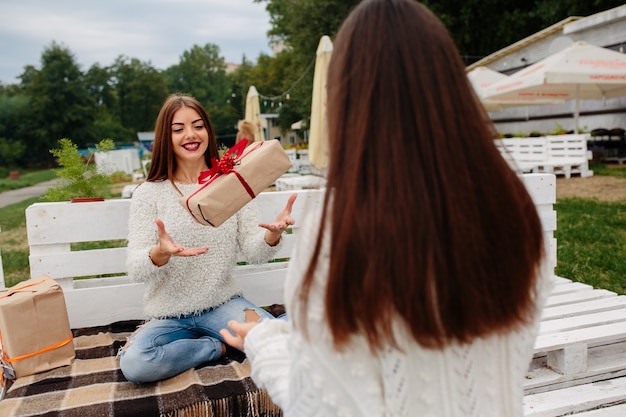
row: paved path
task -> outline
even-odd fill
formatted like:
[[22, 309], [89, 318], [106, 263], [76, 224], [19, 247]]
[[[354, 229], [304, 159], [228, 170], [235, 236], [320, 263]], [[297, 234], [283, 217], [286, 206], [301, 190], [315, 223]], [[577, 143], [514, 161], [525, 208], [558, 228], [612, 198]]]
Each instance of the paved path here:
[[52, 184], [53, 186], [58, 179], [54, 179], [48, 181], [37, 184], [33, 186], [23, 188], [4, 192], [0, 193], [0, 207], [3, 207], [23, 201], [30, 198], [39, 196], [43, 194]]

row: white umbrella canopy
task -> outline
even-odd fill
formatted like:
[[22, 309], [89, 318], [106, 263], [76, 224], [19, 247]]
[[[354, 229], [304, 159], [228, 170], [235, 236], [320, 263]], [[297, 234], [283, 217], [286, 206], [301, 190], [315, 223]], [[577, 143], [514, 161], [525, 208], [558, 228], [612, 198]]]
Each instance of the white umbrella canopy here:
[[316, 167], [321, 170], [327, 168], [329, 161], [328, 128], [327, 124], [326, 103], [327, 97], [326, 84], [328, 68], [332, 53], [333, 47], [332, 43], [329, 37], [325, 35], [321, 37], [317, 48], [312, 95], [310, 128], [308, 152], [309, 161]]
[[471, 83], [481, 102], [487, 111], [500, 111], [506, 108], [532, 105], [551, 104], [564, 101], [564, 100], [540, 98], [487, 98], [486, 95], [489, 88], [494, 84], [509, 78], [507, 75], [483, 66], [479, 66], [468, 72], [467, 75]]
[[576, 131], [578, 131], [579, 105], [579, 99], [596, 99], [620, 97], [626, 95], [626, 55], [606, 48], [599, 47], [583, 42], [575, 42], [571, 46], [532, 65], [488, 87], [485, 95], [486, 99], [536, 99], [575, 100], [574, 118]]
[[489, 86], [508, 77], [508, 76], [502, 73], [492, 70], [487, 67], [481, 66], [475, 68], [467, 73], [467, 75], [476, 93], [487, 111], [498, 111], [502, 109], [502, 106], [494, 102], [493, 103], [488, 101], [484, 98], [485, 92]]
[[244, 119], [249, 121], [255, 126], [254, 141], [264, 141], [265, 139], [264, 132], [262, 126], [262, 122], [260, 114], [260, 103], [258, 91], [256, 90], [255, 86], [250, 86], [247, 94], [246, 101]]

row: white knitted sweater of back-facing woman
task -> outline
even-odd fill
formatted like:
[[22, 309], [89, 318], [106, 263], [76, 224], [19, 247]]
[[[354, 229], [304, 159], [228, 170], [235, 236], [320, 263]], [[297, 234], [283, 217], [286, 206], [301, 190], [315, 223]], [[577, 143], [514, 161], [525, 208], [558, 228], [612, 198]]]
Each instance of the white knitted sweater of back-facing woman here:
[[[232, 277], [232, 269], [238, 260], [237, 256], [240, 252], [248, 263], [258, 263], [267, 261], [280, 249], [281, 243], [273, 247], [268, 245], [264, 239], [266, 230], [260, 227], [258, 208], [254, 200], [249, 203], [238, 212], [217, 228], [198, 224], [179, 202], [180, 194], [169, 181], [143, 183], [134, 191], [130, 208], [127, 259], [128, 274], [136, 281], [145, 283], [144, 313], [151, 318], [179, 317], [200, 312], [221, 305], [240, 292]], [[191, 257], [180, 257], [172, 256], [166, 264], [160, 267], [155, 266], [149, 258], [149, 251], [157, 242], [157, 229], [154, 221], [157, 217], [163, 221], [167, 232], [177, 244], [187, 247], [208, 247], [208, 253]], [[184, 195], [198, 189], [199, 184], [182, 184], [175, 184]]]
[[[371, 416], [426, 417], [522, 417], [523, 381], [533, 353], [533, 346], [539, 319], [536, 313], [532, 322], [513, 331], [482, 338], [465, 345], [454, 344], [442, 349], [426, 349], [417, 344], [399, 324], [396, 329], [402, 351], [388, 347], [381, 353], [373, 354], [366, 339], [361, 336], [352, 337], [350, 345], [341, 353], [333, 348], [329, 331], [324, 318], [324, 300], [329, 252], [329, 240], [326, 238], [310, 295], [306, 321], [311, 337], [307, 340], [287, 322], [280, 320], [265, 320], [250, 331], [245, 340], [245, 351], [251, 363], [253, 380], [261, 387], [266, 388], [274, 402], [283, 409], [285, 417], [331, 416], [352, 417]], [[292, 257], [285, 289], [288, 313], [293, 321], [301, 319], [295, 298], [313, 250], [320, 219], [318, 211], [302, 221], [303, 232]], [[550, 286], [547, 271], [542, 271], [539, 282], [542, 287], [535, 307], [538, 312], [544, 302]], [[373, 309], [362, 314], [376, 314]]]

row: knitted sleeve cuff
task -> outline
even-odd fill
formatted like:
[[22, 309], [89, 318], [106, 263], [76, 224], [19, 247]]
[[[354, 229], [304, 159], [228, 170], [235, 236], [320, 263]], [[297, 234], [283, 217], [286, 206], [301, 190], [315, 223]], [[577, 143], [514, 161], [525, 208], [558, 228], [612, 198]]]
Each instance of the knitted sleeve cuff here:
[[289, 395], [289, 370], [290, 356], [288, 347], [289, 331], [289, 325], [287, 321], [282, 319], [266, 319], [252, 329], [245, 338], [244, 346], [246, 354], [251, 363], [251, 377], [258, 386], [267, 390], [274, 403], [284, 410], [287, 406]]

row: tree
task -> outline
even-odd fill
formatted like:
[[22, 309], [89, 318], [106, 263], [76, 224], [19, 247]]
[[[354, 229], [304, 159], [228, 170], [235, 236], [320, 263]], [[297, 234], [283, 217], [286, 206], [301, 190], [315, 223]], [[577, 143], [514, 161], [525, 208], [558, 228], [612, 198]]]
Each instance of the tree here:
[[129, 129], [135, 132], [152, 130], [160, 108], [168, 93], [165, 77], [149, 63], [142, 63], [139, 59], [119, 56], [111, 67], [112, 82], [115, 87], [116, 96], [118, 101], [113, 112], [124, 128]]
[[90, 67], [84, 77], [85, 86], [97, 109], [109, 112], [116, 113], [118, 104], [115, 84], [113, 80], [114, 76], [110, 67], [102, 67], [97, 63]]
[[113, 138], [117, 143], [137, 141], [136, 130], [122, 125], [121, 114], [119, 107], [118, 93], [113, 72], [110, 67], [102, 67], [96, 63], [89, 70], [85, 75], [85, 84], [88, 92], [96, 107], [96, 114], [93, 128], [97, 138]]
[[26, 132], [30, 123], [27, 123], [29, 115], [29, 98], [21, 93], [10, 94], [11, 89], [7, 88], [0, 92], [0, 166], [11, 167], [19, 165], [25, 155], [26, 148], [25, 143], [21, 140], [24, 132]]
[[[424, 4], [432, 10], [442, 21], [449, 31], [466, 63], [470, 64], [488, 55], [565, 19], [572, 16], [586, 16], [624, 4], [622, 0], [598, 0], [594, 1], [572, 0], [510, 0], [506, 2], [499, 0], [466, 0], [462, 1], [452, 0], [424, 0]], [[480, 19], [475, 18], [480, 15]]]
[[[423, 0], [424, 4], [434, 12], [448, 29], [460, 53], [468, 64], [533, 34], [570, 16], [586, 16], [622, 5], [624, 0], [506, 0]], [[268, 34], [272, 39], [285, 41], [294, 51], [301, 70], [305, 68], [310, 57], [314, 55], [319, 40], [322, 35], [329, 35], [332, 40], [343, 21], [360, 0], [254, 0], [259, 3], [264, 2], [270, 17], [271, 28]]]
[[298, 58], [293, 50], [286, 50], [272, 58], [266, 55], [259, 56], [257, 64], [249, 73], [249, 85], [255, 85], [261, 96], [261, 109], [263, 113], [275, 113], [279, 115], [277, 121], [282, 131], [289, 129], [292, 123], [309, 118], [310, 113], [315, 54], [310, 59], [306, 67], [302, 68], [299, 64]]
[[310, 60], [315, 54], [320, 38], [324, 35], [328, 35], [332, 39], [351, 10], [358, 4], [361, 0], [255, 0], [255, 2], [267, 2], [266, 9], [270, 16], [270, 22], [272, 26], [268, 34], [271, 38], [283, 40], [294, 50], [301, 69], [305, 68]]
[[177, 91], [194, 96], [206, 109], [210, 116], [217, 134], [222, 135], [236, 132], [237, 116], [230, 107], [230, 102], [232, 93], [231, 80], [226, 74], [226, 65], [223, 57], [221, 57], [219, 47], [213, 44], [208, 44], [204, 46], [194, 45], [190, 50], [184, 51], [178, 64], [168, 68], [165, 73], [170, 91]]
[[49, 151], [60, 138], [70, 137], [80, 146], [93, 142], [94, 138], [92, 128], [95, 112], [93, 104], [83, 84], [83, 75], [70, 50], [53, 41], [50, 46], [45, 48], [41, 58], [41, 69], [37, 70], [28, 66], [21, 77], [26, 94], [30, 97], [30, 115], [29, 126], [33, 127], [21, 139], [25, 141], [31, 161], [52, 161]]
[[[266, 95], [286, 93], [280, 99], [282, 103], [280, 109], [272, 111], [279, 114], [278, 122], [282, 130], [288, 129], [292, 123], [304, 119], [306, 123], [310, 116], [310, 111], [315, 57], [320, 38], [324, 35], [334, 37], [344, 19], [361, 0], [255, 0], [255, 2], [265, 2], [272, 27], [268, 33], [272, 40], [285, 42], [287, 49], [274, 58], [276, 62], [264, 62], [261, 56], [254, 72], [262, 74], [254, 84], [260, 92]], [[273, 85], [276, 89], [272, 91], [261, 87], [264, 79]], [[287, 90], [290, 98], [286, 99]]]
[[240, 65], [232, 72], [227, 75], [231, 88], [230, 93], [230, 97], [227, 101], [233, 113], [238, 119], [242, 119], [244, 117], [246, 96], [248, 86], [254, 84], [249, 81], [255, 65], [244, 56]]

